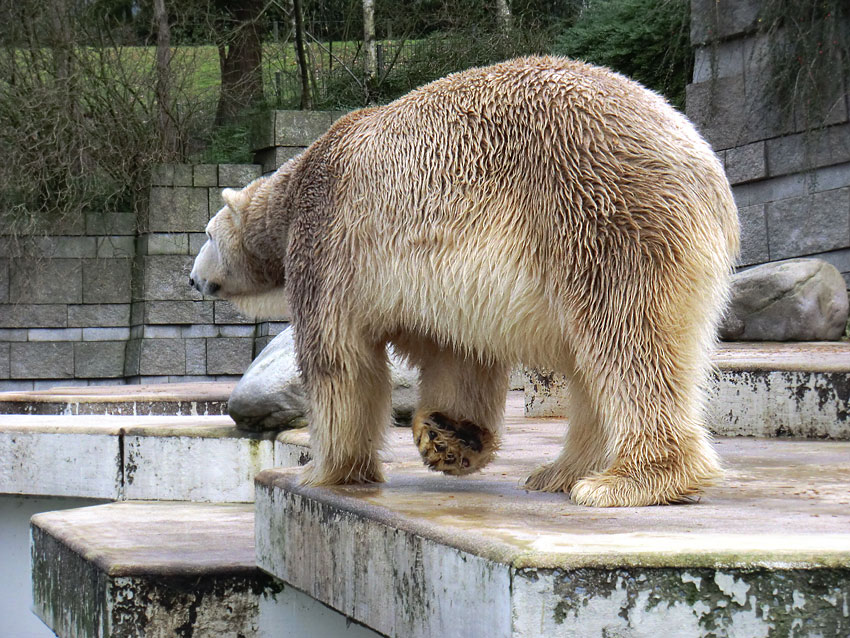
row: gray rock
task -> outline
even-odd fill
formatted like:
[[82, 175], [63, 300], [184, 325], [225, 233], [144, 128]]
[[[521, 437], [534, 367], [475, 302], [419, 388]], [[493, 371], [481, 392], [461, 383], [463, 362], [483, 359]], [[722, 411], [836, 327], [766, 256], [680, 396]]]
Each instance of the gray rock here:
[[848, 319], [848, 298], [845, 281], [835, 267], [820, 259], [795, 259], [765, 264], [733, 275], [731, 302], [720, 328], [720, 337], [725, 340], [758, 341], [804, 341], [835, 340], [841, 337]]
[[[302, 384], [296, 358], [293, 329], [287, 328], [271, 341], [250, 365], [232, 392], [228, 404], [229, 413], [239, 428], [254, 431], [284, 429], [305, 426], [309, 405], [305, 390]], [[390, 352], [391, 375], [393, 387], [393, 415], [397, 425], [409, 424], [418, 396], [418, 371], [406, 365]]]

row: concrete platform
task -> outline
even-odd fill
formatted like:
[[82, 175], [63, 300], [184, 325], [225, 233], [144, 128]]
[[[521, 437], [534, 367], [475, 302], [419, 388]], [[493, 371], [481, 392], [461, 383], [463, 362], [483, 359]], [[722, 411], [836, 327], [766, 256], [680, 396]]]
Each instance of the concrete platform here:
[[52, 414], [75, 415], [183, 415], [227, 415], [227, 401], [236, 383], [218, 382], [72, 387], [60, 387], [37, 391], [0, 393], [0, 414], [24, 414], [47, 415]]
[[34, 611], [59, 637], [176, 636], [257, 636], [261, 598], [276, 595], [283, 587], [256, 567], [254, 555], [253, 509], [251, 505], [236, 505], [177, 503], [119, 503], [36, 515], [31, 523]]
[[112, 415], [68, 416], [2, 415], [0, 422], [0, 493], [99, 498], [114, 500], [134, 499], [227, 502], [249, 502], [253, 500], [253, 478], [259, 470], [280, 465], [274, 458], [274, 433], [255, 434], [239, 430], [227, 416], [116, 416]]
[[[720, 436], [795, 437], [825, 439], [850, 440], [850, 342], [818, 342], [814, 343], [721, 343], [713, 359], [716, 366], [709, 383], [706, 420], [711, 430]], [[567, 398], [566, 385], [561, 375], [526, 371], [525, 408], [527, 416], [539, 417], [564, 416]]]
[[[522, 396], [511, 395], [508, 406], [508, 435], [497, 461], [481, 474], [459, 479], [435, 474], [422, 467], [408, 433], [393, 432], [387, 484], [323, 489], [300, 487], [295, 469], [266, 470], [257, 477], [256, 522], [258, 563], [263, 569], [361, 623], [387, 636], [626, 636], [633, 637], [682, 636], [850, 636], [850, 442], [724, 439], [716, 441], [728, 472], [725, 480], [692, 505], [643, 508], [591, 509], [573, 505], [565, 495], [530, 493], [521, 488], [523, 478], [541, 461], [556, 457], [565, 425], [556, 419], [524, 419]], [[298, 433], [287, 433], [299, 447]]]

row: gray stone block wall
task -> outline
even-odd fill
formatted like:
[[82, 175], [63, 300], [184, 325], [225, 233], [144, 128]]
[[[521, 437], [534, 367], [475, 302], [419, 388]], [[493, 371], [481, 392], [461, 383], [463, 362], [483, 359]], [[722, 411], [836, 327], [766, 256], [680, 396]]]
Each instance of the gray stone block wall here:
[[836, 65], [832, 93], [818, 97], [830, 106], [815, 130], [803, 130], [812, 124], [786, 104], [779, 104], [772, 89], [769, 48], [776, 45], [758, 27], [763, 0], [691, 0], [691, 35], [695, 53], [694, 78], [687, 91], [687, 114], [722, 159], [738, 205], [742, 228], [742, 248], [739, 266], [744, 267], [795, 257], [820, 257], [836, 265], [850, 287], [850, 79], [850, 70]]
[[194, 257], [205, 241], [205, 226], [222, 205], [221, 192], [224, 188], [239, 188], [301, 151], [341, 114], [273, 113], [261, 124], [268, 130], [259, 154], [278, 158], [266, 166], [262, 163], [241, 165], [162, 165], [154, 168], [148, 209], [138, 216], [128, 212], [93, 212], [59, 221], [33, 237], [13, 238], [0, 235], [0, 391], [42, 389], [57, 385], [80, 385], [237, 379], [266, 344], [287, 325], [286, 321], [258, 322], [243, 316], [228, 302], [203, 297], [188, 285], [188, 277]]

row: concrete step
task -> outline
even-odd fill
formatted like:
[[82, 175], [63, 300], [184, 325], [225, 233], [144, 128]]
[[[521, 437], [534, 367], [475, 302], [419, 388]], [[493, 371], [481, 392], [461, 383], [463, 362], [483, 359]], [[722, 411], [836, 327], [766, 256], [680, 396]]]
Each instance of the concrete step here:
[[[720, 436], [793, 437], [850, 440], [850, 342], [812, 343], [721, 343], [714, 357], [715, 369], [709, 382], [706, 419], [710, 429]], [[562, 375], [527, 370], [525, 390], [525, 411], [528, 416], [538, 417], [564, 416], [567, 397], [566, 385]]]
[[262, 469], [286, 464], [286, 460], [276, 461], [274, 433], [255, 434], [239, 430], [227, 416], [130, 416], [98, 415], [84, 416], [0, 415], [0, 494], [83, 497], [116, 500], [128, 499], [227, 502], [249, 502], [253, 500], [253, 477]]
[[[497, 460], [481, 474], [455, 479], [425, 470], [407, 434], [393, 433], [387, 484], [322, 489], [299, 486], [297, 469], [266, 470], [257, 477], [256, 526], [258, 565], [279, 579], [382, 634], [407, 638], [433, 636], [601, 636], [658, 637], [849, 636], [850, 624], [850, 442], [720, 438], [717, 442], [728, 476], [693, 505], [642, 508], [594, 509], [575, 506], [565, 495], [525, 492], [521, 482], [535, 466], [558, 455], [565, 423], [557, 419], [524, 418], [522, 395], [511, 395], [508, 403], [506, 440]], [[299, 433], [288, 433], [281, 444], [300, 446]]]
[[31, 525], [34, 612], [60, 637], [177, 636], [257, 636], [260, 599], [278, 594], [283, 587], [256, 567], [254, 553], [253, 509], [251, 505], [179, 503], [137, 503], [126, 502], [34, 515]]
[[227, 415], [227, 401], [235, 384], [224, 382], [200, 382], [194, 383], [70, 387], [57, 387], [47, 390], [0, 393], [0, 414], [21, 414], [48, 415], [53, 414], [78, 415]]
[[178, 636], [241, 638], [276, 638], [288, 635], [351, 638], [379, 638], [375, 634], [256, 568], [252, 505], [173, 502], [127, 502], [38, 514], [31, 519], [31, 538], [33, 607], [36, 614], [59, 638], [162, 638]]

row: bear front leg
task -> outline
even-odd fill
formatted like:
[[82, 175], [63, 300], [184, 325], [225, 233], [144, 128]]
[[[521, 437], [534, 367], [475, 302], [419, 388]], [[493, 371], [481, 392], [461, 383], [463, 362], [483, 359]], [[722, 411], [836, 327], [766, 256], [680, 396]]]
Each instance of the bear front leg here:
[[492, 460], [499, 446], [510, 369], [501, 363], [484, 363], [473, 357], [446, 350], [435, 350], [410, 357], [420, 365], [420, 402], [412, 422], [414, 440], [425, 464], [434, 470], [453, 475], [465, 475], [481, 469]]
[[372, 347], [357, 348], [357, 360], [351, 360], [351, 350], [335, 358], [339, 365], [328, 366], [302, 365], [311, 401], [310, 436], [314, 459], [305, 469], [302, 482], [309, 485], [332, 485], [379, 482], [384, 480], [379, 454], [391, 416], [391, 385], [384, 344], [377, 344]]

